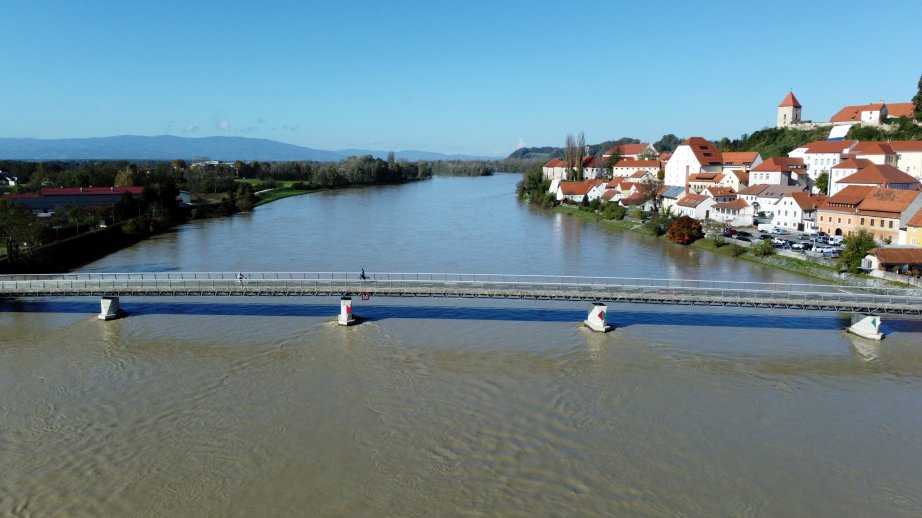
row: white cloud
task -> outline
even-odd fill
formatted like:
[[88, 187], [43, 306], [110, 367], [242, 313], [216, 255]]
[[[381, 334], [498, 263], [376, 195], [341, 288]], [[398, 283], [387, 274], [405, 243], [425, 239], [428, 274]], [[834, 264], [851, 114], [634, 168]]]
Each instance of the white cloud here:
[[225, 132], [230, 131], [231, 127], [230, 122], [226, 119], [221, 119], [218, 124], [218, 129]]
[[516, 146], [516, 149], [520, 149], [526, 147], [526, 143], [524, 139], [525, 138], [520, 137]]
[[188, 124], [183, 128], [182, 132], [185, 133], [197, 133], [199, 130], [199, 126], [197, 125], [192, 124]]

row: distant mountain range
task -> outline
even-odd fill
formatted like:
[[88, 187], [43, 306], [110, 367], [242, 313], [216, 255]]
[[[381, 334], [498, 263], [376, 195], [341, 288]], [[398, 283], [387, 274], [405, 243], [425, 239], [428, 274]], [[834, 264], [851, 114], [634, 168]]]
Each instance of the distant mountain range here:
[[[352, 156], [372, 155], [384, 159], [387, 155], [387, 151], [352, 149], [336, 151], [321, 150], [264, 139], [220, 136], [196, 138], [169, 136], [125, 136], [61, 139], [0, 138], [0, 159], [17, 160], [165, 160], [182, 159], [186, 160], [205, 159], [228, 161], [240, 160], [247, 161], [337, 161]], [[422, 151], [407, 150], [395, 152], [395, 158], [410, 160], [494, 160], [502, 157], [459, 155], [451, 155]]]

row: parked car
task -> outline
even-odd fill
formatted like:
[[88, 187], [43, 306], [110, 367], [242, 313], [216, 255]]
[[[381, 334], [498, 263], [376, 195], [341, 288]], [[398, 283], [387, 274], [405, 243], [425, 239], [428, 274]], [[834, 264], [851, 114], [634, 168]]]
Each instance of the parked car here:
[[738, 232], [737, 230], [730, 228], [728, 228], [724, 230], [724, 235], [731, 236], [737, 234]]
[[751, 242], [751, 239], [747, 237], [739, 235], [738, 234], [735, 238], [736, 240], [746, 242]]
[[750, 232], [746, 231], [737, 231], [737, 235], [745, 237], [752, 237], [752, 235]]
[[758, 239], [763, 240], [772, 240], [774, 239], [771, 235], [765, 234], [761, 234]]
[[776, 227], [771, 230], [771, 233], [778, 235], [785, 234], [787, 234], [787, 231], [783, 229], [779, 228]]
[[807, 244], [802, 242], [798, 242], [791, 245], [791, 249], [801, 251], [805, 250], [804, 245]]

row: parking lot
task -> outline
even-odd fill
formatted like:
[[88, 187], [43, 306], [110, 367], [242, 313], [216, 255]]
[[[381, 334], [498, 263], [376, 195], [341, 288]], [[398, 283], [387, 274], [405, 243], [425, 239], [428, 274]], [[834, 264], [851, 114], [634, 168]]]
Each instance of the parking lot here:
[[722, 236], [742, 243], [749, 244], [763, 240], [770, 240], [776, 249], [802, 253], [810, 257], [836, 258], [840, 257], [842, 251], [841, 244], [841, 236], [830, 237], [821, 233], [815, 234], [808, 234], [792, 232], [784, 229], [776, 228], [768, 232], [740, 230], [730, 228], [723, 231]]

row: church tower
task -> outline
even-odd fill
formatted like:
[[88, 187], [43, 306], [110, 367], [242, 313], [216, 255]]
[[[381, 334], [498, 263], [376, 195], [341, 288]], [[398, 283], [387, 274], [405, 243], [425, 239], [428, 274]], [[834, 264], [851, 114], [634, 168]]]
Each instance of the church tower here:
[[795, 125], [801, 122], [801, 105], [794, 95], [792, 91], [790, 91], [778, 107], [777, 116], [777, 122], [776, 126], [780, 128]]

